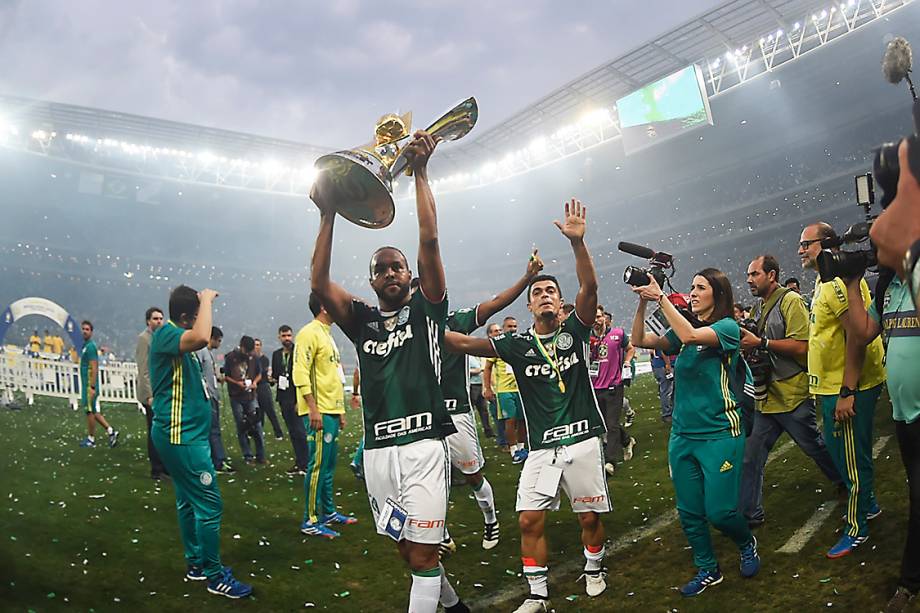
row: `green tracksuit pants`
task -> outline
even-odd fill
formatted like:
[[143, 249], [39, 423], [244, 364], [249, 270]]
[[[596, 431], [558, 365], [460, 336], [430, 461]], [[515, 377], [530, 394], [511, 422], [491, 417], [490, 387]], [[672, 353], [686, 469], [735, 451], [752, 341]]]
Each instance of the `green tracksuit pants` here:
[[718, 567], [711, 542], [710, 523], [728, 537], [741, 549], [751, 542], [752, 534], [743, 515], [738, 509], [738, 504], [743, 465], [745, 438], [741, 436], [709, 440], [690, 439], [679, 435], [672, 434], [669, 441], [669, 463], [681, 525], [692, 549], [695, 565], [700, 569], [712, 571]]
[[873, 427], [875, 408], [883, 387], [880, 385], [870, 389], [856, 392], [854, 405], [856, 416], [842, 422], [836, 421], [834, 415], [838, 395], [818, 395], [817, 399], [823, 416], [823, 429], [826, 446], [848, 490], [848, 497], [845, 520], [848, 535], [853, 537], [868, 536], [867, 514], [874, 501], [874, 464], [872, 456]]
[[179, 527], [187, 565], [201, 568], [210, 580], [219, 578], [223, 569], [220, 558], [220, 530], [223, 504], [210, 454], [210, 447], [206, 439], [199, 444], [185, 445], [170, 444], [168, 435], [155, 425], [150, 434], [154, 445], [171, 478], [175, 493]]
[[302, 416], [307, 434], [308, 450], [308, 464], [304, 484], [306, 500], [304, 522], [316, 523], [336, 510], [333, 497], [333, 480], [336, 464], [339, 427], [339, 415], [322, 414], [322, 429], [316, 430], [310, 427], [309, 415]]

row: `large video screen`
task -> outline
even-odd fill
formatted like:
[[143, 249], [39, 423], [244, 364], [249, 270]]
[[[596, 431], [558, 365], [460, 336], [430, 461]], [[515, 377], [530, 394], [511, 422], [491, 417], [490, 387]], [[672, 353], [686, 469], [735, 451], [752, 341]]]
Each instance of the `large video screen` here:
[[694, 129], [700, 126], [713, 124], [702, 72], [697, 65], [692, 65], [646, 86], [618, 100], [617, 107], [625, 152], [628, 154]]

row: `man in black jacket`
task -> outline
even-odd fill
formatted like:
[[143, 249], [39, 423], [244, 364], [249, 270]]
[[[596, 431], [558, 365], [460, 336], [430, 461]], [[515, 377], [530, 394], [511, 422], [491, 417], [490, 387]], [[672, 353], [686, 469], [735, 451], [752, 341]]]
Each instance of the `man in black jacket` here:
[[255, 354], [262, 377], [256, 391], [256, 397], [259, 407], [261, 415], [260, 420], [263, 426], [265, 417], [268, 417], [271, 423], [274, 434], [276, 440], [283, 440], [283, 432], [276, 414], [272, 397], [269, 378], [270, 372], [270, 360], [263, 352], [262, 340], [255, 338]]
[[278, 332], [278, 338], [282, 346], [273, 353], [271, 361], [271, 368], [272, 376], [269, 381], [276, 386], [276, 399], [281, 408], [281, 413], [287, 427], [295, 457], [295, 463], [287, 472], [291, 475], [297, 474], [305, 475], [308, 461], [308, 450], [306, 436], [306, 432], [302, 418], [297, 415], [296, 396], [292, 373], [294, 352], [293, 331], [289, 325], [281, 325]]

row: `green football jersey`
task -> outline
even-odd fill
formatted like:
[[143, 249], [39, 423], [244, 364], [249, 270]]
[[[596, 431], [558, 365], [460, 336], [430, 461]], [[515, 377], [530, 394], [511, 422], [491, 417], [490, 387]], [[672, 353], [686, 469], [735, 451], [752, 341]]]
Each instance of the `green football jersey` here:
[[353, 301], [354, 328], [347, 333], [357, 349], [360, 370], [366, 450], [405, 444], [424, 439], [443, 439], [457, 431], [446, 409], [441, 389], [441, 348], [443, 344], [448, 305], [446, 296], [442, 303], [434, 304], [425, 298], [421, 290], [416, 290], [408, 303], [396, 312], [383, 312], [358, 300]]
[[491, 339], [497, 355], [512, 367], [519, 388], [530, 450], [542, 449], [574, 444], [589, 438], [604, 435], [606, 428], [595, 397], [588, 369], [590, 327], [582, 323], [573, 311], [556, 332], [545, 336], [536, 335], [533, 328], [512, 334], [503, 334]]
[[89, 387], [90, 383], [89, 378], [89, 364], [92, 360], [97, 362], [96, 380], [91, 383], [96, 387], [97, 395], [99, 391], [99, 379], [98, 356], [97, 346], [93, 340], [89, 340], [85, 344], [81, 352], [80, 363], [80, 371], [81, 387], [85, 395], [85, 390]]
[[[453, 414], [465, 413], [471, 411], [471, 400], [469, 394], [469, 361], [467, 355], [444, 351], [442, 358], [442, 374], [441, 387], [447, 412]], [[482, 325], [478, 323], [478, 304], [477, 307], [459, 310], [448, 314], [446, 329], [452, 331], [469, 335]]]
[[742, 435], [741, 413], [729, 386], [729, 375], [726, 369], [726, 358], [733, 369], [740, 356], [740, 329], [738, 323], [729, 316], [714, 323], [710, 326], [719, 338], [720, 347], [709, 347], [701, 345], [683, 345], [673, 330], [668, 330], [666, 337], [671, 345], [668, 354], [680, 352], [675, 366], [674, 405], [671, 430], [672, 434], [698, 439], [715, 439]]
[[211, 423], [211, 406], [207, 395], [199, 361], [195, 352], [180, 353], [180, 339], [185, 330], [168, 321], [154, 332], [152, 336], [149, 357], [150, 378], [153, 395], [153, 428], [159, 430], [173, 445], [207, 444]]

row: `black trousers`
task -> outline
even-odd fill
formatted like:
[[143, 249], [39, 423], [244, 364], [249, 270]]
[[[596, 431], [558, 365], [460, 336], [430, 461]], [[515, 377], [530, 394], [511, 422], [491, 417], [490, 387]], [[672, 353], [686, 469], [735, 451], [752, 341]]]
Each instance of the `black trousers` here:
[[261, 423], [264, 429], [264, 417], [268, 417], [272, 425], [274, 436], [277, 438], [283, 438], [283, 432], [281, 428], [280, 423], [275, 411], [271, 388], [267, 383], [257, 385], [256, 396], [261, 415]]
[[307, 435], [303, 420], [304, 419], [297, 414], [296, 399], [278, 401], [281, 408], [281, 413], [287, 427], [295, 457], [295, 465], [299, 468], [306, 470], [308, 463], [308, 450]]
[[152, 418], [153, 420], [152, 407], [144, 404], [146, 424], [147, 428], [147, 446], [148, 458], [150, 463], [152, 476], [164, 474], [168, 474], [152, 441], [151, 436]]
[[920, 420], [915, 420], [912, 424], [895, 420], [895, 429], [904, 466], [907, 474], [909, 493], [909, 514], [907, 534], [901, 568], [901, 575], [899, 584], [914, 593], [920, 592]]
[[607, 428], [607, 440], [605, 446], [605, 461], [615, 465], [623, 462], [623, 448], [629, 444], [629, 437], [626, 430], [620, 422], [624, 406], [624, 387], [622, 384], [608, 389], [596, 389], [595, 394]]

